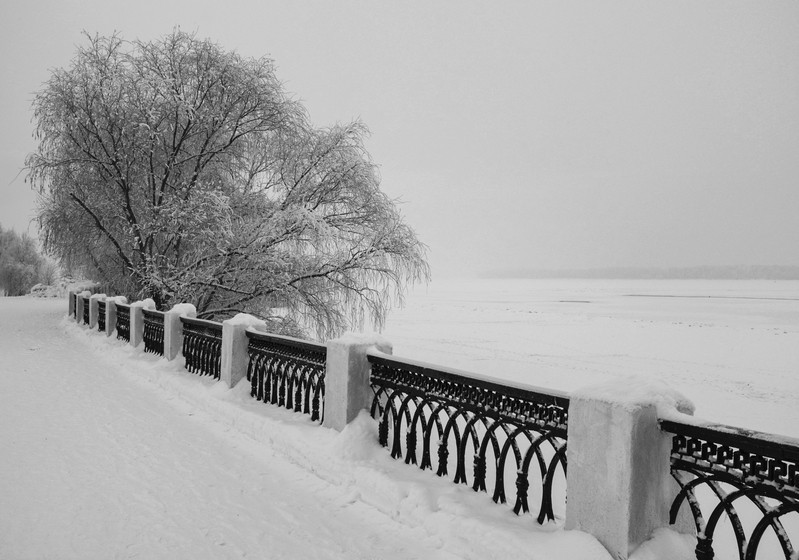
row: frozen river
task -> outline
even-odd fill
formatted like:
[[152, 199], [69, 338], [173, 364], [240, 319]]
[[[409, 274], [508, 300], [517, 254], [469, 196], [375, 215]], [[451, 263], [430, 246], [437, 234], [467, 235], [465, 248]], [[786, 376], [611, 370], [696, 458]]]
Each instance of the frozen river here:
[[642, 376], [664, 380], [693, 400], [699, 417], [752, 429], [799, 437], [799, 281], [691, 280], [499, 280], [440, 280], [410, 292], [404, 309], [393, 311], [383, 333], [394, 345], [395, 355], [543, 387], [569, 391], [576, 388], [625, 376]]

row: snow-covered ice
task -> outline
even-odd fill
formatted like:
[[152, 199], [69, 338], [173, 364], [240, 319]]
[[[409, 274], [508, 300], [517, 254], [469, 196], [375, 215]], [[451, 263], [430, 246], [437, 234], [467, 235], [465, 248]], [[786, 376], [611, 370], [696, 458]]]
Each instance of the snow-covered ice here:
[[382, 334], [393, 344], [395, 355], [527, 384], [569, 392], [589, 385], [633, 377], [664, 381], [695, 404], [697, 417], [760, 431], [799, 437], [799, 302], [799, 281], [697, 280], [509, 280], [437, 280], [408, 294], [406, 308], [393, 311]]

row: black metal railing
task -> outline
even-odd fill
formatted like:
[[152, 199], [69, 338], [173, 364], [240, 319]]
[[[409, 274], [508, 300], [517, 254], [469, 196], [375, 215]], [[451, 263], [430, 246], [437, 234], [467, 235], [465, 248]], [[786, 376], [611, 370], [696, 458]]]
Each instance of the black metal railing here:
[[183, 332], [183, 341], [182, 352], [185, 359], [185, 366], [188, 372], [211, 376], [216, 379], [220, 379], [221, 367], [222, 323], [185, 317], [181, 317]]
[[89, 306], [90, 298], [88, 297], [83, 297], [82, 295], [83, 305], [83, 323], [87, 325], [89, 324], [89, 316], [90, 318], [89, 310], [90, 312]]
[[249, 360], [247, 379], [251, 384], [251, 395], [259, 401], [270, 403], [310, 415], [314, 421], [323, 419], [324, 409], [325, 377], [327, 349], [325, 345], [287, 337], [247, 331]]
[[143, 340], [146, 352], [152, 353], [163, 356], [164, 352], [164, 313], [160, 311], [154, 310], [143, 309]]
[[116, 305], [116, 324], [117, 338], [126, 341], [130, 342], [130, 306], [126, 304], [118, 303]]
[[[671, 472], [680, 489], [671, 507], [670, 520], [675, 524], [682, 505], [686, 503], [695, 523], [697, 535], [696, 559], [704, 560], [714, 559], [718, 547], [736, 550], [740, 560], [773, 559], [783, 555], [786, 560], [799, 558], [791, 539], [799, 536], [799, 440], [748, 431], [729, 426], [711, 425], [697, 425], [665, 420], [660, 420], [661, 429], [674, 435], [671, 456]], [[723, 525], [727, 534], [731, 530], [735, 538], [719, 544], [717, 536]]]
[[99, 299], [98, 304], [98, 318], [97, 323], [99, 331], [105, 331], [106, 327], [106, 302]]
[[[493, 486], [493, 502], [505, 503], [507, 495], [515, 493], [514, 513], [530, 512], [529, 503], [538, 503], [537, 523], [555, 519], [554, 501], [557, 494], [559, 518], [565, 509], [566, 445], [569, 399], [564, 395], [510, 386], [444, 369], [437, 369], [384, 355], [371, 354], [367, 357], [371, 365], [371, 385], [374, 395], [371, 410], [372, 416], [379, 420], [379, 441], [385, 448], [390, 445], [392, 458], [401, 458], [404, 454], [406, 464], [418, 464], [421, 469], [435, 469], [438, 476], [447, 476], [454, 464], [454, 483], [471, 484], [474, 491], [485, 491]], [[466, 473], [469, 459], [472, 463], [472, 473]], [[541, 483], [531, 486], [531, 479]]]

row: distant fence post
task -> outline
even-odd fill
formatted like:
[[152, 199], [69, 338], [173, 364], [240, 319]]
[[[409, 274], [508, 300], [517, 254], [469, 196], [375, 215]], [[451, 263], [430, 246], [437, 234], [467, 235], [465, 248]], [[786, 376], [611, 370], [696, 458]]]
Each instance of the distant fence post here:
[[220, 378], [228, 387], [234, 387], [240, 380], [246, 376], [249, 361], [248, 348], [248, 339], [246, 335], [246, 330], [249, 326], [259, 330], [265, 330], [266, 324], [263, 320], [258, 319], [252, 315], [240, 313], [231, 319], [222, 321], [221, 367]]
[[388, 354], [392, 354], [392, 343], [377, 335], [365, 335], [349, 333], [341, 337], [327, 342], [327, 357], [325, 379], [325, 407], [323, 425], [340, 431], [359, 414], [360, 410], [369, 410], [373, 397], [369, 382], [370, 367], [367, 357], [368, 350], [376, 350]]
[[94, 294], [90, 296], [89, 303], [89, 325], [90, 329], [96, 328], [98, 320], [99, 309], [98, 302], [107, 298], [106, 294]]
[[164, 357], [169, 361], [173, 360], [178, 356], [182, 354], [183, 334], [182, 324], [180, 320], [181, 316], [196, 318], [197, 314], [196, 309], [192, 304], [177, 304], [164, 314]]
[[658, 424], [658, 407], [693, 414], [693, 405], [681, 395], [662, 384], [625, 379], [572, 392], [569, 409], [566, 530], [574, 529], [593, 534], [608, 550], [614, 559], [625, 560], [642, 543], [651, 537], [655, 529], [669, 526], [669, 512], [675, 484], [670, 474], [671, 437], [660, 430]]
[[130, 305], [130, 345], [135, 348], [143, 341], [143, 330], [144, 329], [142, 308], [154, 310], [156, 307], [154, 301], [149, 298], [144, 300], [135, 302]]

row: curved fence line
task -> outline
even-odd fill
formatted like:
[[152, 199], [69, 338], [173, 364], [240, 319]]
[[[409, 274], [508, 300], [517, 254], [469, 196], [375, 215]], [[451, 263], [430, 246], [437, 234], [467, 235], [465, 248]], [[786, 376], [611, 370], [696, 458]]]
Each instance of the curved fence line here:
[[370, 414], [379, 421], [379, 441], [385, 448], [390, 446], [392, 458], [405, 456], [405, 463], [418, 465], [422, 469], [435, 469], [437, 476], [448, 476], [454, 466], [454, 483], [469, 484], [475, 491], [492, 491], [492, 500], [504, 504], [510, 496], [515, 495], [514, 512], [520, 514], [530, 512], [530, 503], [537, 503], [536, 518], [539, 524], [556, 518], [553, 494], [558, 494], [558, 511], [561, 515], [565, 506], [566, 446], [569, 399], [563, 395], [543, 393], [470, 377], [442, 369], [436, 369], [381, 355], [369, 354], [368, 359], [371, 365], [371, 386], [374, 393]]
[[183, 339], [182, 352], [185, 359], [185, 367], [189, 372], [201, 375], [208, 375], [216, 379], [220, 379], [221, 369], [222, 323], [185, 317], [179, 317], [183, 327]]
[[[673, 502], [670, 513], [670, 523], [675, 523], [682, 507], [686, 505], [695, 523], [697, 538], [696, 556], [698, 560], [714, 559], [714, 538], [722, 523], [730, 523], [740, 560], [756, 560], [764, 537], [769, 534], [777, 543], [786, 560], [794, 560], [798, 557], [791, 536], [796, 540], [799, 534], [799, 440], [790, 440], [721, 425], [702, 425], [660, 420], [661, 429], [674, 435], [671, 456], [671, 472], [680, 489]], [[767, 558], [774, 558], [772, 550]]]
[[327, 349], [325, 345], [287, 337], [247, 331], [249, 360], [247, 374], [247, 380], [251, 382], [251, 396], [262, 402], [274, 404], [311, 415], [311, 420], [323, 420], [324, 411], [325, 375]]

